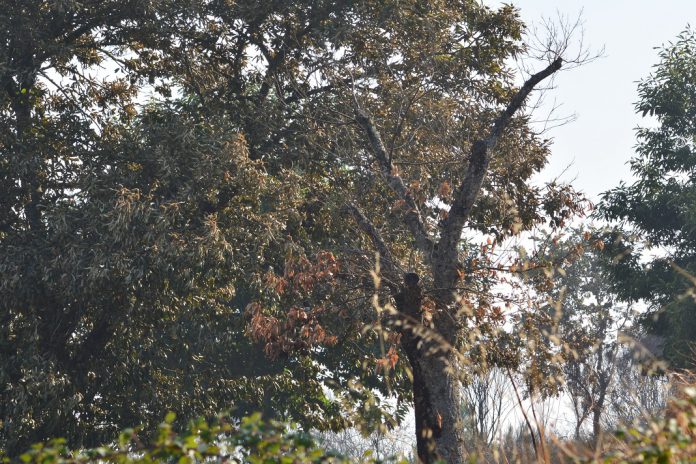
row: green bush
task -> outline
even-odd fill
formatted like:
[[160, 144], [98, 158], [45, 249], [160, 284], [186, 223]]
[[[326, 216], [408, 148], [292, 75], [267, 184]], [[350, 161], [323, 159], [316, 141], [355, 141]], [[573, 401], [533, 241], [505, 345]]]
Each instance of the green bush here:
[[[342, 463], [355, 462], [317, 446], [309, 434], [294, 430], [282, 422], [261, 420], [261, 414], [255, 414], [236, 421], [223, 416], [211, 422], [201, 419], [190, 423], [184, 432], [178, 434], [173, 427], [175, 415], [170, 412], [153, 437], [145, 438], [139, 429], [125, 429], [112, 445], [72, 451], [63, 438], [33, 445], [30, 450], [15, 459], [3, 457], [2, 462], [14, 462], [52, 464], [78, 464], [96, 462], [123, 463], [174, 463], [183, 464], [201, 462], [239, 463], [263, 464], [268, 463]], [[680, 398], [672, 401], [666, 418], [654, 421], [644, 427], [636, 427], [619, 430], [600, 448], [605, 451], [591, 456], [574, 453], [566, 446], [563, 461], [583, 464], [683, 464], [696, 462], [696, 388], [685, 388]], [[362, 463], [380, 462], [365, 456]], [[392, 462], [404, 464], [406, 460]], [[471, 456], [472, 462], [477, 462], [476, 458]], [[485, 458], [478, 462], [489, 462]]]
[[[175, 415], [171, 412], [151, 439], [144, 442], [138, 429], [125, 429], [113, 445], [76, 451], [70, 450], [64, 439], [56, 439], [44, 444], [36, 444], [27, 452], [18, 457], [21, 462], [50, 464], [99, 462], [132, 463], [150, 463], [169, 462], [182, 464], [198, 462], [240, 462], [256, 464], [267, 463], [340, 463], [349, 461], [318, 448], [307, 433], [288, 431], [287, 426], [279, 422], [262, 420], [259, 413], [242, 419], [237, 425], [223, 416], [211, 423], [202, 419], [190, 423], [186, 431], [182, 433], [175, 432], [173, 426]], [[6, 457], [3, 462], [14, 461]]]

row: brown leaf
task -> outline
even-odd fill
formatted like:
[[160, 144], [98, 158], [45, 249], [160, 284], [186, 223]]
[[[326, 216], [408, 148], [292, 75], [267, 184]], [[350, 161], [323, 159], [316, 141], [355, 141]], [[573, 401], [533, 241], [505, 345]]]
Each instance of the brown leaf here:
[[394, 347], [395, 346], [391, 346], [387, 354], [387, 358], [391, 367], [391, 369], [394, 369], [398, 361], [399, 357]]
[[446, 180], [441, 183], [441, 184], [438, 189], [438, 195], [442, 198], [447, 198], [451, 194], [452, 190], [450, 182]]

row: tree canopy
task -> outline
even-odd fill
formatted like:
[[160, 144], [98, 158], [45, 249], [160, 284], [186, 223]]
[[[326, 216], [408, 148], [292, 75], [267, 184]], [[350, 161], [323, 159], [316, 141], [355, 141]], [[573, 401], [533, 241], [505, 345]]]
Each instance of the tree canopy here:
[[[650, 303], [650, 312], [645, 321], [653, 333], [665, 337], [665, 356], [677, 367], [691, 366], [694, 356], [692, 343], [696, 336], [695, 307], [689, 292], [693, 285], [693, 277], [696, 273], [696, 227], [694, 211], [696, 160], [694, 141], [696, 133], [696, 37], [692, 29], [686, 29], [675, 42], [661, 49], [659, 54], [660, 60], [651, 76], [641, 81], [638, 88], [639, 100], [636, 106], [637, 112], [646, 118], [646, 126], [637, 130], [636, 156], [631, 160], [631, 168], [636, 180], [630, 184], [624, 184], [606, 193], [600, 206], [601, 216], [619, 222], [625, 230], [624, 240], [616, 242], [616, 252], [619, 263], [617, 274], [624, 298], [636, 300], [642, 299]], [[637, 232], [637, 240], [630, 239], [632, 231]]]
[[[531, 51], [523, 41], [524, 26], [513, 6], [492, 9], [473, 1], [242, 1], [54, 2], [5, 0], [0, 17], [0, 177], [5, 194], [0, 200], [0, 420], [2, 445], [12, 452], [47, 436], [62, 435], [77, 446], [101, 444], [121, 428], [141, 423], [150, 428], [170, 409], [183, 419], [234, 407], [297, 420], [306, 427], [335, 428], [359, 421], [369, 427], [401, 418], [410, 402], [415, 402], [420, 458], [462, 459], [462, 423], [458, 414], [461, 361], [469, 354], [472, 329], [491, 335], [505, 323], [488, 292], [500, 274], [484, 258], [488, 250], [466, 234], [483, 233], [499, 241], [544, 222], [557, 227], [582, 207], [579, 196], [566, 185], [535, 186], [530, 179], [545, 166], [550, 143], [531, 128], [527, 97], [563, 66], [564, 41], [554, 42], [536, 54], [538, 67], [519, 86], [509, 61]], [[377, 392], [398, 399], [393, 417], [386, 416]], [[378, 253], [381, 273], [373, 275]]]

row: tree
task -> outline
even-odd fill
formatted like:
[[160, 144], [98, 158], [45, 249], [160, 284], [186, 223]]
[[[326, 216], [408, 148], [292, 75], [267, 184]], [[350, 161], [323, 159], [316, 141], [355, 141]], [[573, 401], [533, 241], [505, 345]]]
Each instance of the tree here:
[[[645, 426], [654, 420], [663, 416], [667, 410], [670, 397], [674, 397], [674, 389], [669, 378], [661, 373], [655, 372], [646, 367], [645, 347], [628, 345], [622, 348], [617, 357], [614, 387], [610, 390], [609, 401], [605, 416], [605, 422], [610, 430], [635, 424]], [[644, 335], [639, 338], [634, 334], [633, 336], [639, 339], [645, 339]]]
[[318, 435], [318, 440], [324, 449], [336, 452], [354, 462], [363, 460], [368, 456], [374, 459], [386, 460], [401, 457], [409, 462], [414, 461], [413, 432], [410, 427], [401, 426], [390, 430], [378, 430], [366, 436], [353, 428], [343, 430], [339, 432], [323, 432]]
[[596, 443], [602, 432], [606, 413], [613, 391], [617, 386], [616, 372], [619, 364], [619, 357], [623, 350], [620, 334], [628, 329], [635, 315], [631, 306], [620, 302], [610, 278], [614, 259], [605, 247], [605, 243], [600, 230], [593, 229], [584, 232], [576, 230], [567, 238], [555, 241], [549, 252], [549, 258], [560, 262], [554, 285], [549, 293], [550, 301], [549, 311], [557, 312], [557, 324], [554, 335], [562, 341], [565, 353], [562, 367], [565, 383], [565, 391], [569, 396], [575, 417], [575, 439], [581, 439], [583, 425], [590, 420], [592, 438]]
[[[319, 367], [300, 359], [273, 363], [244, 335], [248, 322], [243, 310], [254, 289], [254, 274], [264, 263], [259, 261], [288, 217], [284, 212], [267, 210], [264, 205], [283, 199], [290, 206], [295, 192], [274, 180], [259, 162], [249, 159], [248, 145], [236, 125], [221, 118], [211, 125], [195, 99], [169, 99], [139, 107], [135, 101], [147, 87], [168, 94], [167, 82], [178, 74], [157, 60], [155, 53], [176, 37], [176, 19], [184, 21], [185, 2], [2, 2], [0, 19], [0, 176], [3, 193], [0, 204], [0, 446], [12, 455], [24, 450], [30, 443], [58, 435], [68, 438], [75, 447], [105, 443], [121, 428], [141, 424], [151, 431], [169, 409], [178, 412], [182, 420], [235, 407], [240, 414], [253, 410], [273, 411], [282, 418], [302, 400], [301, 412], [311, 403], [313, 415], [298, 414], [314, 427], [338, 418], [338, 407], [328, 402], [318, 379]], [[118, 69], [111, 75], [98, 69]]]
[[[344, 105], [327, 109], [323, 114], [356, 115], [341, 118], [342, 125], [354, 123], [353, 145], [342, 154], [341, 161], [351, 167], [351, 183], [335, 182], [334, 192], [340, 192], [346, 210], [379, 254], [383, 280], [394, 288], [395, 322], [412, 373], [418, 456], [424, 463], [440, 458], [450, 462], [464, 461], [463, 422], [459, 414], [461, 330], [465, 327], [461, 298], [456, 295], [467, 266], [463, 262], [462, 232], [465, 226], [503, 236], [537, 221], [544, 213], [537, 192], [522, 181], [544, 163], [546, 147], [526, 126], [526, 117], [516, 117], [533, 88], [561, 68], [562, 59], [552, 53], [548, 64], [517, 89], [502, 71], [505, 57], [517, 52], [520, 29], [512, 10], [502, 10], [496, 15], [466, 2], [466, 15], [453, 6], [403, 8], [380, 27], [394, 32], [374, 38], [377, 45], [391, 37], [390, 46], [376, 46], [379, 55], [367, 57], [369, 65], [352, 68], [345, 78], [350, 78], [347, 95], [339, 100]], [[505, 31], [501, 42], [479, 20], [486, 16]], [[503, 160], [506, 149], [511, 151], [507, 158], [519, 160], [518, 170], [513, 174]], [[485, 63], [475, 59], [467, 66], [462, 64], [479, 54], [478, 47], [486, 48], [488, 56]], [[483, 27], [479, 38], [471, 46], [461, 43], [462, 38], [477, 36], [476, 28]], [[436, 16], [442, 28], [427, 29]], [[564, 210], [573, 209], [571, 200], [562, 203]], [[355, 48], [344, 42], [349, 58]], [[408, 38], [398, 33], [415, 28]], [[477, 202], [482, 188], [489, 194]], [[362, 148], [362, 139], [367, 141], [367, 149]]]
[[474, 443], [488, 447], [503, 436], [501, 432], [503, 424], [508, 418], [513, 407], [510, 394], [511, 386], [505, 373], [502, 369], [490, 367], [484, 371], [473, 376], [471, 380], [463, 388], [464, 416], [467, 423], [467, 431]]
[[[567, 37], [553, 37], [540, 52], [540, 69], [518, 86], [508, 62], [525, 51], [523, 26], [514, 7], [492, 10], [474, 1], [319, 1], [280, 2], [154, 1], [120, 5], [101, 2], [7, 2], [2, 52], [4, 84], [1, 176], [8, 192], [1, 209], [3, 356], [3, 419], [14, 418], [3, 439], [14, 448], [61, 431], [77, 442], [100, 441], [110, 431], [138, 420], [151, 424], [167, 408], [177, 408], [181, 418], [208, 413], [239, 398], [270, 413], [295, 416], [305, 426], [338, 427], [357, 418], [371, 426], [384, 420], [375, 390], [399, 400], [395, 421], [409, 398], [415, 403], [418, 453], [422, 461], [464, 461], [459, 365], [467, 358], [467, 330], [491, 330], [504, 322], [487, 297], [497, 275], [480, 260], [479, 245], [463, 239], [465, 229], [502, 239], [545, 221], [557, 226], [579, 208], [574, 192], [563, 186], [536, 187], [527, 181], [546, 164], [550, 144], [531, 129], [526, 104], [529, 95], [562, 67]], [[126, 76], [104, 82], [90, 74], [98, 66], [115, 66]], [[158, 102], [138, 109], [134, 101], [150, 89]], [[376, 251], [380, 257], [380, 275], [370, 278]], [[334, 402], [323, 395], [323, 385], [335, 390]], [[270, 359], [253, 363], [262, 348]], [[392, 302], [398, 311], [381, 311]]]
[[[639, 83], [636, 111], [651, 121], [648, 126], [637, 130], [637, 153], [630, 163], [636, 181], [630, 185], [622, 184], [604, 195], [600, 209], [602, 217], [619, 222], [620, 226], [629, 230], [629, 234], [623, 234], [624, 241], [616, 243], [616, 255], [621, 258], [617, 278], [622, 282], [624, 299], [649, 301], [651, 312], [644, 320], [652, 333], [666, 337], [665, 354], [675, 368], [693, 365], [693, 341], [696, 337], [695, 307], [689, 291], [693, 284], [682, 272], [692, 276], [696, 271], [696, 241], [693, 208], [695, 191], [694, 172], [696, 161], [694, 142], [696, 105], [696, 90], [693, 77], [696, 70], [696, 38], [692, 29], [686, 29], [675, 42], [664, 47], [659, 54], [660, 60], [652, 75]], [[642, 247], [628, 237], [633, 229], [647, 245]]]

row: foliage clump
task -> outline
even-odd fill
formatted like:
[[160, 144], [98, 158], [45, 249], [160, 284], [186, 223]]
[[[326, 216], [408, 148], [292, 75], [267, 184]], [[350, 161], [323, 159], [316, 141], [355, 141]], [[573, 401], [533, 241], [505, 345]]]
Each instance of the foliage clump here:
[[308, 434], [289, 430], [285, 424], [275, 421], [263, 421], [259, 413], [246, 417], [237, 423], [221, 417], [211, 423], [201, 419], [191, 421], [184, 432], [177, 433], [173, 426], [175, 415], [171, 412], [160, 425], [154, 437], [145, 444], [138, 429], [127, 429], [120, 433], [117, 442], [112, 445], [72, 451], [63, 439], [55, 439], [43, 444], [36, 444], [18, 458], [23, 463], [52, 463], [75, 464], [98, 462], [112, 462], [126, 464], [135, 464], [177, 462], [181, 464], [199, 462], [241, 462], [253, 464], [274, 463], [347, 463], [345, 459], [318, 448]]

